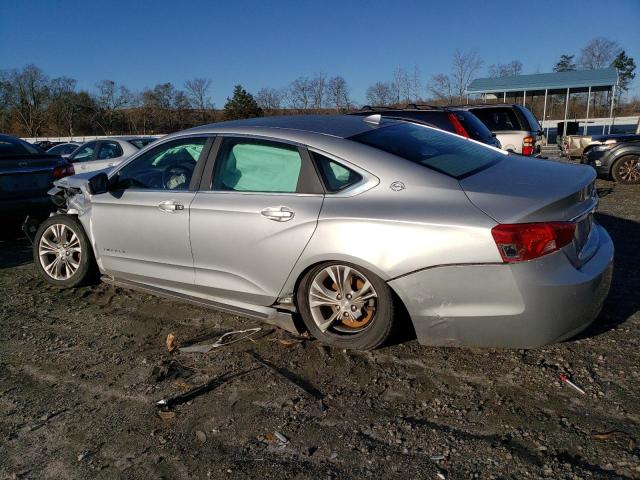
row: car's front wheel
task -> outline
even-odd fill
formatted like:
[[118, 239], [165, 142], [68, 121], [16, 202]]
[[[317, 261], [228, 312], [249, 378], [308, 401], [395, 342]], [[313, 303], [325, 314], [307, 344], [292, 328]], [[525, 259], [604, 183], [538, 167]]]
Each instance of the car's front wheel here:
[[97, 270], [91, 246], [82, 226], [77, 219], [68, 215], [57, 215], [50, 217], [41, 224], [34, 239], [33, 251], [34, 261], [39, 272], [48, 283], [61, 288], [77, 287], [89, 283], [95, 279]]
[[628, 184], [636, 184], [640, 183], [640, 156], [636, 155], [627, 155], [616, 160], [612, 167], [612, 177], [616, 182]]
[[394, 310], [394, 298], [388, 285], [375, 274], [361, 267], [346, 263], [330, 262], [321, 264], [313, 268], [304, 276], [297, 293], [297, 304], [304, 322], [310, 333], [320, 341], [337, 347], [364, 350], [377, 348], [391, 336], [395, 325]]

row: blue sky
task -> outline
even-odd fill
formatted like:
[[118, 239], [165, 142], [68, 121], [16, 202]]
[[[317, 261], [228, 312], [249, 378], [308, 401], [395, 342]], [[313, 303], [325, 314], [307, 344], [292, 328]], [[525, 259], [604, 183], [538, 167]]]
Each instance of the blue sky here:
[[[483, 76], [490, 64], [522, 60], [525, 73], [549, 72], [561, 53], [577, 53], [594, 36], [604, 36], [616, 41], [640, 64], [640, 0], [619, 0], [608, 2], [587, 0], [571, 1], [424, 1], [403, 0], [385, 1], [259, 1], [237, 0], [222, 2], [211, 1], [71, 0], [2, 0], [0, 19], [0, 69], [18, 68], [33, 62], [51, 76], [67, 76], [77, 79], [80, 88], [91, 90], [100, 79], [111, 79], [137, 90], [170, 81], [180, 88], [188, 78], [207, 77], [213, 80], [212, 97], [217, 106], [223, 105], [234, 84], [239, 83], [253, 93], [262, 87], [283, 87], [299, 76], [310, 76], [318, 72], [346, 77], [355, 101], [364, 102], [366, 88], [376, 81], [391, 79], [394, 69], [399, 66], [412, 70], [417, 65], [425, 82], [434, 74], [450, 71], [451, 57], [456, 48], [477, 51], [484, 61]], [[640, 81], [636, 78], [632, 93], [638, 94]]]

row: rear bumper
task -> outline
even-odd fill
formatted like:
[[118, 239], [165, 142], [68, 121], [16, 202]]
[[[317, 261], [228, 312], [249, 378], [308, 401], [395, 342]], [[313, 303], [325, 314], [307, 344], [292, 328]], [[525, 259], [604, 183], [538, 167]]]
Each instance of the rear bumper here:
[[609, 291], [613, 265], [614, 247], [609, 235], [601, 226], [595, 225], [599, 230], [599, 246], [593, 257], [579, 268], [575, 267], [561, 250], [534, 261], [515, 264], [492, 264], [444, 266], [424, 270], [392, 280], [389, 284], [402, 299], [411, 317], [419, 342], [425, 345], [440, 345], [517, 348], [531, 348], [563, 340], [576, 334], [588, 326], [596, 318]]
[[55, 207], [51, 200], [51, 198], [47, 193], [42, 196], [10, 200], [0, 200], [0, 214], [3, 219], [14, 220], [18, 220], [22, 221], [28, 215], [38, 217], [47, 217], [49, 213], [55, 210]]

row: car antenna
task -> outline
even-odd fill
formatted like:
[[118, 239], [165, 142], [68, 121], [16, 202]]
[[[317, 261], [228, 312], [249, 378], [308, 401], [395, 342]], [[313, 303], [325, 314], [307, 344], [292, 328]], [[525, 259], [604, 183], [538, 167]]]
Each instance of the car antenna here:
[[368, 116], [364, 118], [364, 121], [368, 123], [378, 125], [380, 124], [382, 119], [382, 115], [380, 114], [374, 114]]

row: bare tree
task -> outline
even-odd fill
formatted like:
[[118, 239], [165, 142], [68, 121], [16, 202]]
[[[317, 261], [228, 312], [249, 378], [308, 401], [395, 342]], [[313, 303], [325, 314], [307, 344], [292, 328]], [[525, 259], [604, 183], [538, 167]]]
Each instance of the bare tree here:
[[311, 93], [312, 106], [315, 110], [319, 110], [323, 107], [325, 102], [326, 86], [326, 75], [322, 73], [317, 74], [310, 80], [309, 85]]
[[283, 96], [282, 91], [274, 88], [267, 87], [259, 90], [256, 95], [255, 99], [259, 107], [268, 112], [273, 111], [279, 110], [282, 108], [283, 100]]
[[400, 104], [401, 103], [407, 103], [411, 101], [412, 93], [412, 82], [410, 76], [406, 70], [401, 67], [397, 67], [394, 71], [392, 84], [394, 91], [394, 103]]
[[51, 97], [51, 93], [49, 77], [44, 74], [42, 70], [34, 65], [28, 65], [20, 71], [14, 70], [6, 72], [2, 84], [3, 94], [2, 92], [3, 101], [14, 113], [19, 123], [30, 138], [37, 136], [47, 121], [47, 110]]
[[618, 43], [604, 37], [596, 37], [589, 42], [581, 51], [578, 62], [583, 69], [597, 69], [609, 66], [613, 60], [619, 53], [621, 49]]
[[377, 82], [366, 90], [366, 95], [367, 101], [370, 105], [383, 106], [387, 106], [396, 103], [396, 97], [395, 86], [389, 82]]
[[519, 60], [514, 60], [510, 62], [505, 64], [492, 64], [489, 68], [489, 76], [494, 78], [499, 77], [506, 77], [520, 75], [522, 74], [523, 64]]
[[330, 78], [327, 84], [327, 94], [329, 103], [339, 111], [346, 109], [348, 109], [351, 103], [349, 97], [349, 89], [345, 79], [340, 75]]
[[191, 108], [198, 110], [200, 113], [200, 117], [204, 122], [207, 118], [207, 110], [213, 108], [213, 104], [209, 95], [209, 91], [212, 83], [210, 79], [201, 77], [189, 80], [185, 82], [185, 93]]
[[483, 62], [476, 51], [462, 52], [460, 50], [456, 50], [453, 57], [453, 67], [451, 76], [454, 92], [460, 101], [463, 99], [467, 88], [470, 83], [472, 78], [476, 75], [483, 63]]
[[453, 104], [453, 87], [451, 79], [448, 75], [444, 74], [437, 74], [432, 77], [431, 81], [428, 86], [428, 92], [436, 98], [436, 99], [445, 101], [449, 104]]
[[290, 104], [292, 108], [303, 110], [307, 110], [311, 104], [312, 100], [312, 89], [310, 81], [307, 77], [299, 77], [291, 83], [289, 90]]
[[422, 88], [421, 74], [420, 69], [416, 66], [414, 66], [413, 74], [411, 78], [411, 96], [415, 104], [419, 101], [420, 95]]
[[112, 80], [103, 80], [97, 84], [97, 94], [94, 99], [98, 110], [96, 117], [96, 121], [106, 135], [111, 134], [117, 117], [121, 109], [128, 105], [131, 100], [132, 96], [131, 92], [124, 86], [119, 86]]

